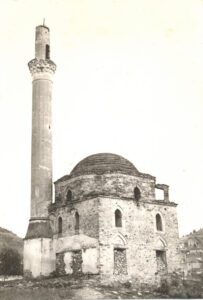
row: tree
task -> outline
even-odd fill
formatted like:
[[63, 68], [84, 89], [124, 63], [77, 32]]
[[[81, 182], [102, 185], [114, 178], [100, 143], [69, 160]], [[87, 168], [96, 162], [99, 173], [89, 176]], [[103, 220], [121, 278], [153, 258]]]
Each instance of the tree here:
[[5, 248], [1, 251], [0, 256], [0, 275], [8, 276], [11, 275], [21, 275], [23, 274], [22, 259], [18, 251], [10, 248]]

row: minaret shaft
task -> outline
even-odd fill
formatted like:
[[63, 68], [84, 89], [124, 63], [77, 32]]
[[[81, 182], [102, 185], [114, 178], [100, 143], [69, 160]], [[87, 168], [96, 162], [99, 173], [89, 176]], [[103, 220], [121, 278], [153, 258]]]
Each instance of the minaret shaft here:
[[54, 63], [50, 59], [50, 45], [49, 28], [45, 26], [36, 26], [35, 53], [35, 59], [31, 60], [28, 65], [32, 76], [32, 146], [31, 169], [31, 213], [30, 211], [31, 220], [34, 219], [48, 218], [48, 207], [52, 201], [52, 87], [53, 83], [52, 82], [56, 67]]
[[32, 147], [31, 170], [31, 218], [48, 217], [48, 207], [52, 200], [52, 81], [49, 79], [34, 79], [32, 85], [33, 83], [33, 94], [32, 99], [33, 103], [32, 114]]

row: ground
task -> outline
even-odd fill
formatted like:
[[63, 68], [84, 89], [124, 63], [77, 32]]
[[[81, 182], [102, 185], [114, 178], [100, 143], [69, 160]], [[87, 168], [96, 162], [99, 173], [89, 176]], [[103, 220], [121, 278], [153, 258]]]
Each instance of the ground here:
[[185, 282], [182, 289], [178, 286], [176, 281], [175, 285], [169, 287], [167, 283], [163, 284], [161, 288], [158, 289], [154, 287], [150, 288], [145, 286], [141, 287], [138, 287], [130, 282], [125, 284], [117, 283], [113, 285], [103, 285], [98, 282], [98, 278], [94, 277], [88, 278], [71, 278], [67, 276], [63, 276], [58, 278], [46, 278], [39, 280], [20, 280], [5, 282], [0, 282], [0, 299], [5, 300], [34, 300], [38, 299], [42, 300], [79, 299], [116, 299], [159, 298], [203, 298], [203, 291], [202, 282]]

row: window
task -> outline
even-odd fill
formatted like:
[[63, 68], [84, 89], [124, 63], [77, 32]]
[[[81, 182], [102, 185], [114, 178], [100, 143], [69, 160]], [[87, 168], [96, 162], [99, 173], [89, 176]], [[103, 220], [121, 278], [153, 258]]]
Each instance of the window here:
[[136, 201], [139, 201], [141, 197], [141, 193], [138, 187], [135, 187], [134, 192], [134, 197]]
[[62, 232], [62, 219], [60, 216], [58, 219], [58, 233], [61, 234]]
[[160, 214], [156, 214], [156, 227], [157, 231], [163, 231], [162, 220]]
[[75, 234], [79, 234], [79, 215], [77, 211], [75, 214]]
[[156, 200], [162, 200], [163, 202], [164, 198], [164, 190], [162, 189], [155, 188], [155, 194]]
[[118, 227], [122, 227], [122, 216], [121, 211], [117, 209], [115, 212], [115, 226]]
[[47, 43], [46, 46], [46, 52], [45, 57], [46, 59], [50, 59], [50, 47]]
[[67, 202], [71, 201], [72, 199], [72, 194], [71, 190], [68, 190], [67, 195], [66, 193], [66, 198]]

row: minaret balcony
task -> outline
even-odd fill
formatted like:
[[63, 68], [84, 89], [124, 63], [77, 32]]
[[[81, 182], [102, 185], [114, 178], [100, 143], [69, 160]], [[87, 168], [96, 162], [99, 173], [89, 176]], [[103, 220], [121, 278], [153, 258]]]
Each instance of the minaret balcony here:
[[37, 59], [35, 58], [28, 63], [29, 69], [32, 75], [36, 74], [37, 73], [47, 73], [54, 74], [56, 70], [56, 64], [52, 61], [51, 60]]

